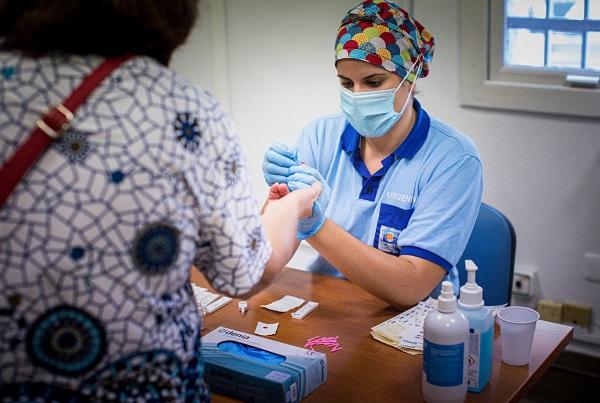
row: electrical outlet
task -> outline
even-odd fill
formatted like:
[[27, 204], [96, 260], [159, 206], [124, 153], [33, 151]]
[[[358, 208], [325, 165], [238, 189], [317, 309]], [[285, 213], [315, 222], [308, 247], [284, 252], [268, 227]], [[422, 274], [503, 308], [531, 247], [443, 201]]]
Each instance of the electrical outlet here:
[[596, 282], [600, 282], [600, 254], [594, 253], [585, 253], [584, 272], [584, 277], [589, 281]]
[[531, 273], [515, 272], [513, 276], [512, 290], [513, 294], [530, 297], [533, 295], [533, 277]]
[[574, 324], [585, 328], [589, 328], [591, 323], [591, 313], [592, 309], [590, 305], [585, 304], [569, 303], [564, 303], [562, 313], [562, 321], [565, 322]]
[[561, 323], [562, 321], [563, 303], [543, 299], [538, 300], [537, 310], [540, 314], [540, 318], [543, 320], [549, 321], [557, 323]]

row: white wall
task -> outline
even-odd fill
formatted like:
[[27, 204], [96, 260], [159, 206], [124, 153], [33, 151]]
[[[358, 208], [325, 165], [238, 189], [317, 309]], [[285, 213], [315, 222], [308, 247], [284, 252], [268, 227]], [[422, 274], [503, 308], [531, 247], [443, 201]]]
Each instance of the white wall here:
[[[573, 301], [592, 305], [596, 323], [600, 321], [600, 284], [584, 280], [584, 252], [600, 252], [600, 120], [580, 119], [558, 116], [460, 108], [459, 103], [459, 47], [458, 0], [420, 0], [415, 2], [414, 16], [433, 32], [436, 39], [436, 51], [430, 77], [420, 82], [421, 100], [431, 114], [468, 134], [477, 144], [484, 164], [485, 184], [484, 201], [498, 208], [508, 216], [514, 225], [517, 236], [516, 266], [537, 269], [539, 282], [536, 292], [539, 297], [562, 301]], [[526, 300], [515, 298], [513, 303], [535, 305], [537, 298]], [[591, 340], [600, 343], [600, 329], [595, 328]], [[576, 337], [590, 339], [582, 331]]]
[[[430, 76], [418, 83], [420, 100], [430, 114], [466, 133], [477, 143], [484, 164], [485, 182], [484, 201], [498, 208], [511, 219], [517, 234], [517, 267], [536, 268], [539, 279], [536, 296], [563, 301], [571, 300], [592, 305], [596, 318], [600, 318], [600, 284], [584, 280], [583, 259], [585, 252], [600, 253], [600, 121], [555, 116], [462, 108], [459, 104], [459, 33], [457, 0], [414, 0], [414, 14], [436, 37], [436, 49]], [[359, 0], [251, 0], [205, 0], [204, 9], [208, 8], [216, 17], [199, 21], [203, 26], [196, 30], [189, 44], [176, 56], [174, 67], [224, 100], [238, 127], [258, 196], [261, 200], [266, 192], [259, 166], [266, 147], [278, 138], [292, 144], [301, 129], [312, 118], [338, 110], [338, 86], [333, 65], [333, 46], [338, 24], [345, 11]], [[600, 343], [600, 328], [590, 333], [578, 332], [576, 337]], [[600, 346], [582, 345], [586, 352], [600, 354]], [[537, 299], [513, 301], [519, 304], [535, 305]], [[214, 66], [212, 60], [223, 64]]]
[[218, 18], [211, 18], [210, 12], [214, 12], [213, 4], [220, 4], [220, 0], [216, 2], [212, 1], [200, 1], [199, 16], [193, 31], [188, 38], [185, 44], [175, 52], [171, 61], [171, 67], [175, 68], [178, 72], [202, 87], [214, 93], [215, 81], [217, 77], [213, 72], [212, 56], [214, 51], [212, 44], [212, 31], [222, 20]]
[[337, 87], [332, 50], [341, 14], [355, 4], [357, 0], [319, 1], [233, 0], [227, 2], [228, 42], [228, 58], [230, 73], [231, 111], [242, 134], [242, 145], [246, 151], [249, 164], [255, 168], [254, 182], [257, 191], [267, 191], [259, 169], [265, 149], [278, 140], [293, 144], [302, 127], [317, 116], [338, 111]]

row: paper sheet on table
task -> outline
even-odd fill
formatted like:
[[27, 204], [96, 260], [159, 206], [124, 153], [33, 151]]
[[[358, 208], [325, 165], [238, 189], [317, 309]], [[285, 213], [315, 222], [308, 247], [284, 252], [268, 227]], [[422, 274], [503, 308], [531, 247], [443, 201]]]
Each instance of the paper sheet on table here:
[[286, 312], [299, 306], [305, 303], [303, 299], [288, 295], [278, 300], [266, 305], [262, 305], [260, 306], [274, 311], [281, 312]]
[[259, 321], [257, 324], [255, 331], [256, 334], [264, 336], [268, 336], [276, 334], [278, 328], [279, 322], [271, 324], [265, 323]]
[[221, 298], [221, 295], [214, 293], [210, 292], [207, 288], [200, 287], [190, 282], [191, 287], [199, 309], [202, 308], [206, 309], [206, 307], [220, 298]]
[[422, 354], [422, 352], [405, 348], [399, 346], [399, 344], [392, 341], [388, 339], [384, 338], [373, 332], [371, 332], [372, 337], [376, 340], [402, 351], [411, 355], [415, 355]]
[[425, 301], [422, 301], [414, 307], [373, 327], [371, 334], [375, 339], [410, 354], [421, 354], [423, 349], [423, 326], [425, 319], [429, 313], [437, 307], [437, 300], [430, 298]]

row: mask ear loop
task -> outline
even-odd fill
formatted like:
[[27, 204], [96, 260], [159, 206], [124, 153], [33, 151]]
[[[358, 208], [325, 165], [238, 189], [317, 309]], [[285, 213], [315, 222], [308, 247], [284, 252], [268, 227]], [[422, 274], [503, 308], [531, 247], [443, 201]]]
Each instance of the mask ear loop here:
[[420, 64], [417, 70], [414, 81], [412, 83], [409, 93], [406, 98], [405, 102], [400, 112], [398, 113], [403, 114], [406, 107], [410, 98], [418, 77], [420, 73], [422, 64]]
[[[401, 87], [406, 80], [407, 78], [413, 70], [416, 64], [419, 62], [420, 58], [417, 58], [417, 59], [413, 64], [407, 73], [408, 74], [404, 77], [403, 78], [401, 82], [397, 87], [394, 92], [394, 94], [395, 96], [399, 89]], [[412, 83], [416, 82], [416, 78], [417, 78], [420, 72], [421, 64], [419, 64], [419, 67], [417, 72], [415, 76], [415, 81]]]
[[422, 65], [423, 64], [419, 64], [418, 68], [415, 74], [415, 78], [413, 82], [412, 83], [410, 93], [412, 93], [412, 91], [415, 85], [421, 71]]

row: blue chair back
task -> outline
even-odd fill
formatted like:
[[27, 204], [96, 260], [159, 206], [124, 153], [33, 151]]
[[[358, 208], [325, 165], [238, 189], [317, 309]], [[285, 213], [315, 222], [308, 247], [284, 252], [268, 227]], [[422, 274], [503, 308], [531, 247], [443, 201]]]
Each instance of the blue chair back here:
[[514, 229], [508, 218], [496, 209], [482, 202], [473, 231], [462, 256], [456, 266], [458, 270], [461, 287], [467, 280], [464, 260], [473, 260], [478, 267], [476, 278], [477, 283], [483, 288], [483, 297], [486, 305], [493, 305], [510, 304], [513, 280], [516, 239]]

